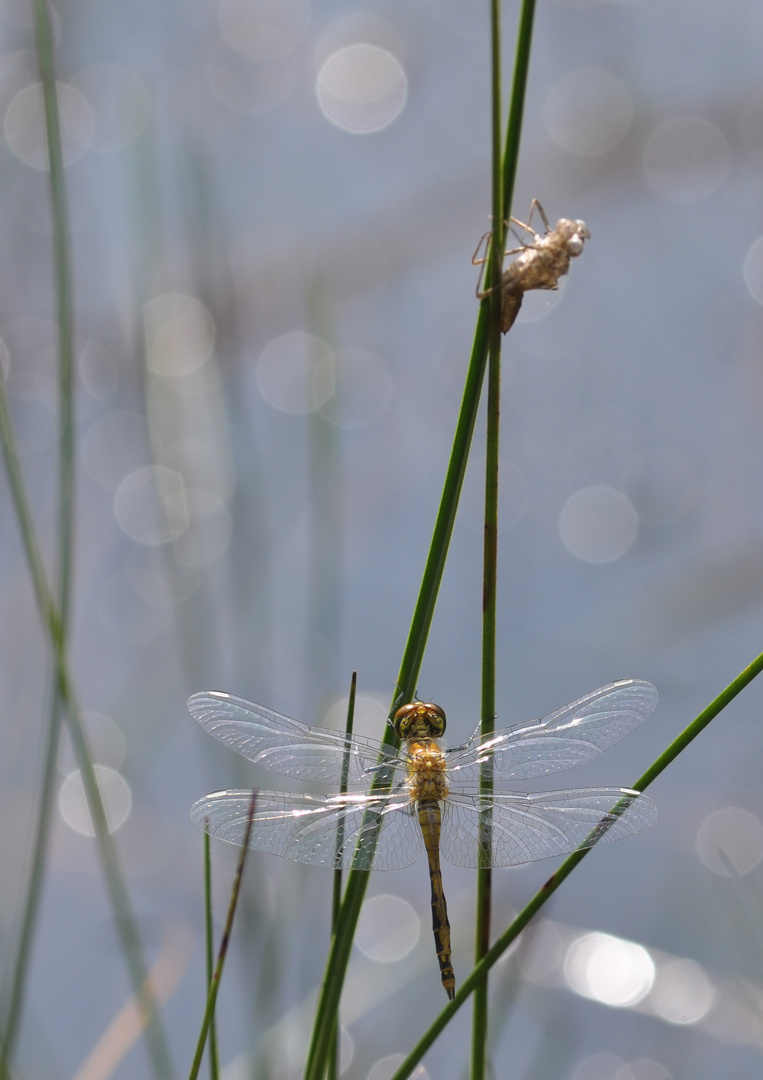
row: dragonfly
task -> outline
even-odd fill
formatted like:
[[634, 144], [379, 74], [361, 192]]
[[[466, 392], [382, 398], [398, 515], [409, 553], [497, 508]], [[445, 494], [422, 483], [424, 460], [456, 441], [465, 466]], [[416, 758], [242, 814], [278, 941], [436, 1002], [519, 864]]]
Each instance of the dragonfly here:
[[[193, 694], [187, 708], [204, 730], [251, 761], [282, 776], [343, 788], [340, 794], [257, 792], [248, 846], [313, 866], [387, 871], [408, 867], [426, 852], [430, 879], [433, 931], [443, 987], [451, 1000], [455, 994], [450, 931], [439, 856], [458, 867], [511, 867], [632, 836], [653, 823], [658, 810], [648, 797], [630, 788], [598, 787], [530, 793], [505, 789], [506, 783], [535, 779], [589, 762], [634, 730], [657, 707], [658, 693], [652, 684], [632, 678], [608, 684], [545, 716], [482, 735], [479, 725], [465, 744], [449, 749], [442, 742], [447, 716], [438, 704], [415, 701], [398, 708], [392, 721], [398, 748], [367, 737], [303, 723], [243, 699], [218, 691]], [[193, 823], [213, 836], [240, 846], [244, 841], [251, 812], [251, 790], [217, 791], [198, 800], [189, 811]], [[492, 774], [492, 791], [480, 791], [480, 779], [487, 766]]]
[[[519, 312], [525, 292], [533, 289], [558, 290], [558, 279], [568, 273], [571, 258], [579, 256], [583, 250], [585, 240], [591, 237], [584, 220], [558, 219], [556, 226], [552, 230], [542, 205], [533, 198], [527, 225], [514, 217], [510, 218], [510, 225], [519, 227], [521, 234], [512, 229], [520, 243], [519, 247], [506, 251], [505, 256], [517, 255], [516, 259], [503, 272], [501, 283], [501, 312], [502, 332], [506, 333], [512, 326]], [[482, 266], [476, 292], [477, 298], [481, 300], [492, 293], [498, 286], [484, 291], [480, 289], [487, 256], [478, 256], [483, 243], [491, 234], [487, 233], [480, 241], [472, 259], [473, 264]], [[531, 223], [536, 209], [543, 222], [546, 233], [535, 233]], [[533, 237], [529, 243], [522, 240], [522, 236]]]

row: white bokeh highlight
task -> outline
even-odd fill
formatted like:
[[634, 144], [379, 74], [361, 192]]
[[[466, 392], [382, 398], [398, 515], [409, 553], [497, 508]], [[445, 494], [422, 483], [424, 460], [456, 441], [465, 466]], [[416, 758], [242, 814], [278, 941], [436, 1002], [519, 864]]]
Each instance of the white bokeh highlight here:
[[574, 941], [568, 949], [564, 963], [564, 973], [570, 987], [581, 995], [615, 1007], [632, 1006], [645, 998], [652, 988], [655, 976], [655, 965], [647, 950], [638, 944], [598, 932], [581, 936]]
[[142, 544], [155, 545], [166, 543], [177, 538], [188, 526], [189, 518], [184, 481], [180, 472], [161, 466], [149, 466], [133, 471], [124, 478], [114, 495], [114, 511], [119, 526], [128, 536]]
[[357, 948], [367, 957], [378, 962], [396, 962], [409, 954], [418, 942], [421, 930], [420, 919], [411, 905], [401, 898], [390, 894], [384, 894], [372, 898], [363, 907], [354, 941]]
[[215, 324], [206, 307], [194, 297], [178, 293], [170, 293], [155, 297], [144, 305], [144, 325], [146, 334], [148, 354], [148, 365], [155, 374], [170, 378], [181, 378], [199, 369], [211, 355], [215, 341]]
[[697, 116], [678, 116], [666, 120], [653, 130], [647, 140], [643, 155], [643, 166], [648, 181], [655, 190], [666, 198], [679, 202], [690, 202], [702, 200], [714, 194], [726, 180], [731, 166], [731, 150], [719, 126], [704, 118]]
[[310, 23], [310, 0], [221, 0], [218, 9], [218, 17], [224, 41], [234, 50], [253, 60], [264, 62], [279, 61], [293, 52], [308, 31]]
[[551, 139], [562, 149], [573, 155], [584, 157], [601, 155], [611, 150], [623, 140], [632, 124], [633, 106], [631, 95], [621, 81], [608, 72], [595, 68], [586, 67], [570, 72], [555, 83], [548, 93], [544, 108], [545, 125]]
[[340, 49], [328, 56], [320, 68], [316, 83], [316, 93], [320, 107], [325, 117], [344, 131], [354, 134], [367, 134], [381, 131], [392, 123], [401, 113], [407, 100], [408, 84], [405, 72], [399, 60], [388, 50], [369, 43], [356, 43]]
[[[22, 162], [36, 169], [48, 170], [48, 158], [42, 88], [41, 83], [33, 83], [18, 91], [11, 101], [5, 113], [4, 124], [5, 137], [10, 149]], [[57, 92], [61, 129], [64, 166], [70, 165], [84, 153], [93, 141], [96, 127], [95, 113], [82, 91], [69, 84], [57, 83]]]
[[673, 1024], [684, 1025], [696, 1024], [705, 1017], [713, 1005], [716, 995], [712, 983], [700, 965], [690, 959], [674, 959], [663, 963], [658, 966], [654, 985], [650, 995], [650, 1005], [663, 1019]]
[[697, 833], [696, 845], [699, 856], [707, 868], [721, 876], [745, 875], [755, 869], [763, 859], [763, 826], [758, 817], [749, 811], [736, 807], [725, 807], [708, 815], [701, 824]]
[[336, 381], [335, 357], [331, 348], [321, 339], [314, 335], [300, 331], [295, 331], [271, 340], [261, 353], [257, 361], [256, 376], [259, 389], [266, 401], [276, 409], [289, 414], [305, 414], [320, 408], [334, 395]]
[[755, 240], [748, 251], [743, 268], [743, 276], [745, 284], [752, 298], [759, 304], [763, 304], [763, 236]]
[[[103, 803], [109, 832], [115, 832], [129, 817], [132, 804], [132, 795], [129, 786], [119, 772], [107, 766], [97, 764], [93, 766], [98, 787]], [[94, 837], [95, 833], [82, 779], [79, 770], [74, 770], [65, 777], [59, 792], [59, 809], [61, 816], [69, 828], [83, 836]]]
[[569, 552], [583, 561], [595, 564], [612, 562], [623, 556], [635, 541], [638, 530], [638, 516], [631, 502], [622, 492], [604, 485], [594, 485], [576, 492], [567, 500], [560, 515], [559, 526], [562, 541]]

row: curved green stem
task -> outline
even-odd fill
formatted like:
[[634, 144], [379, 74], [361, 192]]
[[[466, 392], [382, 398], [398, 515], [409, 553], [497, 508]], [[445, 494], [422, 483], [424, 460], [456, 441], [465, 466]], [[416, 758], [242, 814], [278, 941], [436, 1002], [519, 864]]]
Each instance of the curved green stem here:
[[[61, 632], [65, 636], [69, 620], [74, 534], [74, 335], [71, 264], [65, 178], [55, 74], [53, 37], [49, 11], [45, 0], [32, 0], [38, 65], [42, 88], [46, 130], [53, 237], [54, 274], [57, 301], [59, 399], [58, 478], [58, 515], [56, 563], [56, 597], [61, 619]], [[11, 1055], [16, 1039], [40, 902], [55, 795], [55, 772], [61, 729], [61, 704], [57, 679], [53, 670], [50, 680], [48, 719], [38, 815], [26, 896], [22, 904], [22, 920], [5, 1021], [4, 1054]]]
[[[463, 982], [455, 997], [442, 1011], [389, 1080], [406, 1080], [424, 1055], [460, 1008], [535, 915], [592, 848], [576, 851], [566, 859], [507, 928]], [[763, 654], [761, 654], [729, 684], [667, 748], [632, 786], [633, 790], [642, 791], [657, 778], [704, 729], [763, 669]]]

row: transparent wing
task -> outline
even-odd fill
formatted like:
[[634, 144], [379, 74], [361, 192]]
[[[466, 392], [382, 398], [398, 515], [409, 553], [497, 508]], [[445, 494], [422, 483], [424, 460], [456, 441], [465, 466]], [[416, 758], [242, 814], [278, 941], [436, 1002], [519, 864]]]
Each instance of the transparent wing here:
[[[630, 789], [610, 788], [592, 788], [527, 794], [519, 793], [496, 794], [482, 801], [479, 796], [451, 793], [444, 804], [441, 838], [441, 854], [450, 863], [463, 867], [508, 866], [521, 864], [549, 857], [565, 855], [581, 847], [591, 847], [595, 843], [607, 843], [629, 837], [654, 823], [658, 809], [649, 798]], [[480, 845], [480, 811], [491, 808], [491, 844], [489, 849]]]
[[[281, 775], [339, 786], [345, 759], [348, 765], [348, 786], [368, 786], [376, 776], [383, 784], [391, 786], [405, 778], [405, 768], [396, 751], [372, 739], [359, 736], [348, 737], [344, 732], [320, 727], [312, 727], [261, 706], [221, 692], [214, 691], [195, 694], [188, 701], [189, 712], [206, 731], [250, 760]], [[387, 764], [378, 766], [380, 756]]]
[[608, 684], [544, 717], [501, 730], [482, 740], [478, 728], [464, 747], [454, 749], [448, 753], [448, 771], [455, 781], [478, 782], [480, 763], [492, 753], [496, 778], [504, 781], [537, 777], [572, 768], [591, 760], [629, 734], [651, 714], [660, 699], [656, 688], [648, 682], [630, 679]]
[[[351, 866], [359, 840], [361, 845], [357, 869], [394, 870], [413, 864], [423, 851], [423, 841], [417, 817], [407, 796], [385, 795], [370, 797], [356, 794], [325, 796], [289, 793], [262, 792], [257, 794], [249, 847], [296, 861], [331, 868]], [[251, 803], [252, 791], [235, 790], [215, 792], [197, 801], [190, 810], [192, 823], [213, 836], [237, 845], [243, 844]]]

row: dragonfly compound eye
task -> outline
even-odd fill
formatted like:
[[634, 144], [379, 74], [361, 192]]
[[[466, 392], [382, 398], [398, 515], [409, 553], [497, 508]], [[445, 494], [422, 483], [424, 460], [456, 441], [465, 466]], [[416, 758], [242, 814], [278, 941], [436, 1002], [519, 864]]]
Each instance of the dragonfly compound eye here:
[[445, 729], [445, 713], [439, 705], [434, 705], [430, 702], [416, 701], [409, 705], [403, 705], [394, 716], [392, 726], [399, 739], [419, 739], [428, 737], [438, 739]]
[[427, 707], [430, 726], [433, 734], [437, 737], [441, 736], [444, 732], [446, 727], [446, 718], [444, 710], [438, 705], [430, 703]]
[[421, 703], [417, 702], [403, 706], [396, 713], [393, 720], [393, 726], [396, 734], [400, 739], [430, 737], [440, 737], [444, 732], [446, 723], [444, 710], [438, 705], [431, 703]]
[[393, 718], [393, 727], [398, 738], [406, 738], [409, 732], [417, 706], [414, 704], [408, 704], [398, 709]]

